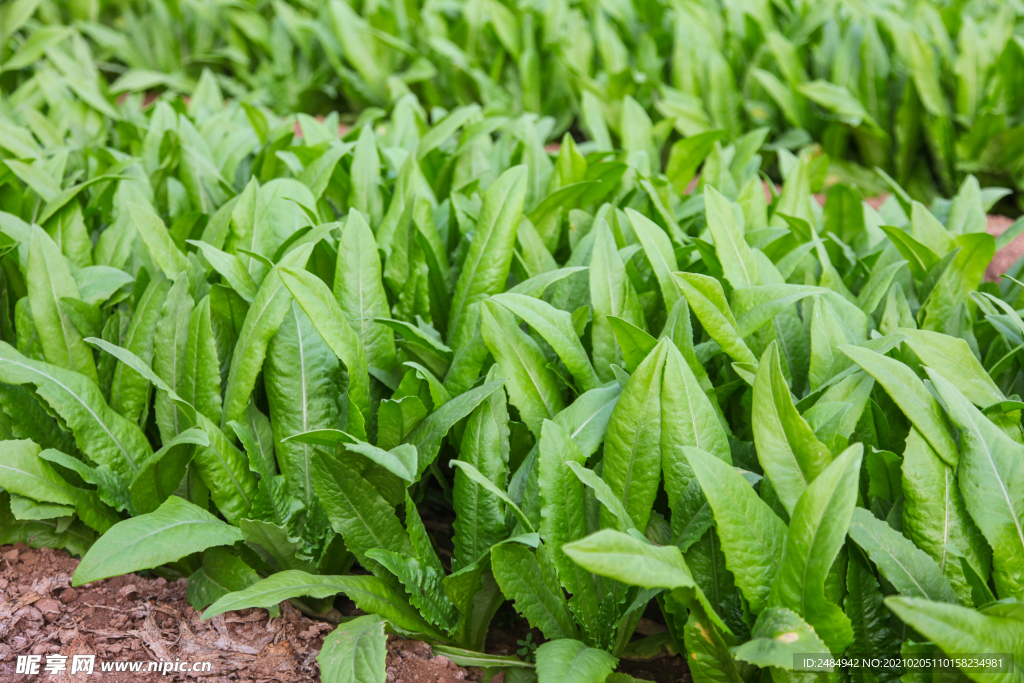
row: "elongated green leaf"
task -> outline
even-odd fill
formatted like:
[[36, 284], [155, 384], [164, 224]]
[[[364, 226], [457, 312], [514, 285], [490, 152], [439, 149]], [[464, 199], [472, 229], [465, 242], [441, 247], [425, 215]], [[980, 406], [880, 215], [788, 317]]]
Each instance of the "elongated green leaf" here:
[[268, 346], [263, 372], [278, 465], [289, 493], [309, 508], [314, 496], [311, 460], [314, 447], [308, 443], [285, 440], [289, 435], [319, 429], [336, 429], [341, 423], [338, 395], [342, 382], [340, 365], [337, 358], [321, 337], [307, 315], [297, 303], [293, 303]]
[[[484, 556], [493, 545], [507, 536], [505, 517], [500, 498], [474, 482], [466, 472], [460, 469], [455, 472], [453, 488], [453, 503], [456, 513], [453, 529], [454, 556], [453, 569], [468, 567]], [[459, 460], [468, 463], [500, 490], [507, 489], [509, 441], [509, 420], [504, 391], [496, 391], [476, 407], [468, 419], [459, 450]], [[488, 376], [495, 376], [498, 367], [494, 366]]]
[[[285, 269], [281, 271], [281, 279], [316, 328], [327, 345], [345, 366], [349, 376], [348, 397], [350, 405], [358, 411], [365, 422], [369, 417], [370, 405], [368, 367], [362, 342], [345, 317], [329, 289], [323, 281], [306, 271]], [[364, 430], [361, 424], [355, 429], [359, 415], [353, 416], [350, 410], [348, 430], [360, 437]]]
[[129, 201], [127, 206], [133, 223], [147, 247], [153, 260], [168, 278], [173, 280], [187, 268], [185, 257], [173, 242], [165, 225], [158, 215], [149, 207]]
[[601, 476], [625, 507], [636, 527], [641, 530], [646, 528], [659, 484], [662, 460], [663, 419], [662, 414], [662, 377], [671, 342], [663, 339], [628, 380], [612, 412], [607, 430]]
[[[28, 440], [0, 441], [0, 484], [7, 492], [39, 502], [70, 506], [87, 525], [102, 534], [120, 519], [115, 512], [98, 499], [96, 492], [73, 487], [54, 470], [40, 452], [39, 446]], [[19, 519], [27, 519], [16, 512]], [[34, 519], [46, 519], [50, 517], [34, 517]]]
[[[505, 293], [494, 296], [492, 300], [500, 304], [527, 322], [555, 351], [572, 374], [581, 391], [588, 391], [598, 387], [600, 382], [581, 342], [573, 327], [571, 314], [561, 311], [541, 300], [521, 294]], [[488, 330], [486, 314], [484, 320], [485, 336]]]
[[849, 620], [838, 606], [825, 597], [826, 577], [845, 540], [856, 501], [863, 446], [856, 443], [842, 454], [809, 484], [794, 508], [779, 570], [769, 598], [769, 606], [787, 607], [804, 617], [833, 652], [843, 651], [853, 640], [852, 628]]
[[1024, 485], [1024, 447], [1014, 441], [977, 410], [955, 386], [931, 368], [927, 368], [929, 376], [949, 411], [949, 416], [959, 433], [962, 453], [958, 474], [960, 488], [968, 511], [993, 550], [993, 578], [1000, 597], [1024, 597]]
[[500, 366], [502, 374], [508, 378], [508, 389], [510, 400], [519, 410], [523, 420], [535, 435], [539, 435], [543, 420], [551, 418], [565, 407], [557, 377], [548, 366], [542, 351], [528, 335], [517, 328], [515, 320], [509, 311], [491, 302], [484, 302], [481, 309], [482, 321], [481, 330], [485, 344]]
[[289, 570], [277, 573], [254, 584], [244, 590], [226, 595], [204, 611], [202, 619], [208, 619], [229, 611], [257, 607], [266, 608], [275, 606], [285, 600], [296, 597], [326, 598], [343, 593], [355, 602], [359, 608], [378, 615], [405, 631], [440, 637], [439, 633], [425, 622], [409, 604], [405, 597], [374, 576], [316, 576], [297, 570]]
[[512, 600], [517, 611], [523, 615], [549, 639], [576, 637], [578, 630], [558, 582], [542, 565], [531, 550], [517, 543], [506, 543], [494, 547], [491, 553], [494, 576], [505, 596]]
[[139, 513], [153, 512], [176, 491], [186, 473], [186, 469], [194, 454], [195, 446], [208, 447], [211, 442], [204, 431], [196, 428], [183, 431], [165, 442], [162, 448], [140, 463], [140, 471], [133, 480], [130, 488], [133, 505]]
[[[172, 286], [171, 281], [158, 274], [149, 284], [138, 301], [127, 332], [120, 345], [138, 357], [144, 366], [149, 367], [153, 358], [153, 344], [156, 331], [166, 298]], [[113, 409], [129, 420], [138, 421], [150, 396], [149, 382], [138, 371], [122, 362], [117, 362], [110, 388], [110, 404]]]
[[723, 351], [739, 363], [756, 363], [757, 359], [743, 340], [739, 332], [738, 325], [729, 306], [720, 282], [711, 277], [694, 273], [676, 273], [676, 277], [682, 291], [690, 307], [710, 337], [720, 345]]
[[926, 598], [945, 602], [956, 603], [957, 597], [938, 565], [923, 551], [919, 549], [910, 541], [863, 508], [854, 510], [853, 521], [849, 528], [850, 537], [865, 551], [884, 577], [903, 595]]
[[355, 618], [340, 625], [325, 638], [323, 646], [317, 657], [322, 683], [384, 683], [386, 675], [385, 666], [387, 638], [384, 631], [386, 622], [375, 615], [366, 615]]
[[822, 654], [830, 655], [829, 649], [808, 623], [797, 613], [789, 609], [777, 607], [772, 607], [764, 611], [758, 618], [752, 630], [752, 639], [735, 649], [733, 654], [738, 659], [762, 668], [774, 667], [785, 670], [793, 670], [796, 655]]
[[617, 662], [612, 655], [602, 650], [589, 647], [577, 640], [561, 639], [545, 643], [536, 650], [538, 683], [589, 683], [593, 681], [604, 681], [615, 667]]
[[207, 295], [193, 309], [189, 319], [188, 332], [182, 377], [177, 389], [180, 396], [200, 413], [207, 416], [214, 424], [219, 424], [222, 412], [220, 378], [220, 360], [211, 317], [211, 299]]
[[369, 365], [390, 371], [395, 362], [394, 332], [374, 319], [392, 317], [383, 284], [380, 258], [373, 233], [360, 213], [356, 211], [350, 211], [339, 244], [338, 257], [335, 270], [333, 292], [338, 303], [361, 338]]
[[33, 384], [38, 394], [55, 412], [61, 416], [74, 433], [76, 442], [89, 459], [98, 464], [107, 466], [125, 482], [129, 482], [137, 474], [139, 462], [153, 452], [142, 431], [134, 424], [118, 415], [108, 407], [96, 385], [82, 375], [44, 363], [27, 359], [6, 343], [0, 342], [0, 381], [12, 384]]
[[[153, 337], [153, 372], [176, 392], [188, 386], [185, 373], [189, 325], [194, 303], [189, 293], [189, 277], [180, 275], [172, 286], [162, 308], [160, 318]], [[156, 419], [162, 440], [169, 441], [193, 424], [190, 410], [178, 408], [165, 392], [158, 392], [155, 398]]]
[[210, 547], [232, 544], [242, 539], [241, 531], [226, 524], [209, 513], [175, 496], [171, 496], [156, 511], [118, 523], [96, 543], [82, 559], [73, 576], [73, 585], [77, 586], [108, 577], [156, 567]]
[[527, 166], [517, 166], [506, 171], [490, 187], [484, 197], [473, 240], [456, 284], [450, 308], [447, 339], [450, 346], [457, 349], [469, 340], [466, 320], [470, 306], [490, 295], [499, 293], [503, 288], [510, 268], [517, 229], [522, 215], [527, 185]]
[[397, 577], [405, 588], [411, 604], [429, 621], [445, 630], [450, 630], [455, 626], [458, 618], [458, 610], [445, 595], [442, 584], [443, 572], [422, 563], [417, 559], [404, 557], [392, 551], [377, 548], [367, 551], [367, 556], [378, 562]]
[[696, 448], [686, 448], [685, 454], [715, 515], [717, 534], [721, 541], [728, 568], [733, 573], [737, 585], [749, 602], [752, 611], [757, 614], [763, 610], [780, 567], [787, 530], [785, 525], [739, 473], [726, 463]]
[[952, 383], [973, 403], [983, 409], [995, 403], [1005, 400], [1005, 396], [988, 374], [972, 351], [966, 341], [932, 331], [900, 328], [898, 332], [907, 335], [905, 343], [923, 363]]
[[773, 342], [765, 352], [758, 367], [753, 389], [752, 429], [759, 459], [764, 470], [785, 509], [792, 515], [798, 501], [806, 489], [832, 462], [831, 453], [817, 438], [805, 419], [796, 411], [782, 370], [777, 347]]
[[366, 552], [373, 548], [381, 548], [408, 556], [413, 555], [412, 546], [393, 509], [360, 473], [342, 460], [316, 452], [313, 457], [313, 476], [317, 495], [334, 529], [343, 536], [347, 547], [367, 568], [378, 569], [378, 565], [366, 556]]
[[29, 304], [46, 360], [56, 366], [80, 373], [94, 383], [99, 382], [92, 353], [83, 340], [83, 335], [60, 306], [60, 299], [67, 297], [77, 299], [81, 296], [78, 287], [59, 248], [41, 228], [35, 226], [32, 230], [26, 270], [26, 280]]
[[[232, 420], [240, 420], [264, 360], [268, 343], [275, 334], [289, 309], [291, 297], [281, 278], [280, 269], [274, 269], [263, 280], [255, 298], [249, 308], [238, 334], [224, 391], [223, 408], [221, 424], [225, 425]], [[297, 248], [284, 258], [278, 267], [302, 267], [308, 259], [314, 245], [308, 244]]]
[[903, 510], [902, 515], [903, 533], [934, 560], [962, 598], [970, 593], [959, 559], [950, 554], [948, 546], [952, 546], [982, 575], [988, 576], [991, 553], [978, 529], [967, 512], [954, 470], [943, 461], [913, 426], [907, 438], [903, 455], [902, 474]]
[[417, 471], [420, 476], [436, 457], [443, 438], [457, 422], [468, 415], [483, 401], [505, 383], [501, 379], [485, 383], [457, 396], [423, 419], [406, 437], [406, 442], [416, 446], [418, 457]]
[[760, 270], [752, 248], [747, 244], [741, 231], [736, 222], [735, 214], [731, 203], [715, 189], [707, 184], [704, 191], [707, 210], [707, 223], [715, 242], [716, 252], [722, 264], [725, 276], [733, 288], [749, 287], [761, 284]]
[[252, 303], [257, 293], [257, 286], [241, 261], [237, 256], [224, 252], [201, 240], [188, 240], [188, 244], [196, 246], [210, 264], [246, 302]]
[[561, 583], [572, 596], [580, 612], [582, 622], [588, 624], [597, 623], [598, 597], [593, 577], [566, 556], [562, 549], [565, 544], [582, 539], [587, 533], [583, 483], [565, 466], [570, 460], [582, 466], [586, 463], [583, 455], [564, 429], [554, 422], [544, 421], [540, 443], [538, 463], [539, 468], [538, 479], [541, 508], [540, 534], [549, 552]]
[[242, 590], [259, 581], [259, 575], [241, 559], [221, 547], [212, 547], [203, 552], [203, 565], [188, 577], [187, 599], [194, 609], [202, 610], [228, 593]]
[[599, 213], [590, 229], [595, 235], [590, 264], [589, 279], [591, 304], [593, 309], [592, 342], [594, 367], [601, 381], [609, 381], [615, 377], [609, 365], [620, 362], [621, 354], [616, 344], [615, 335], [607, 317], [616, 316], [640, 328], [645, 329], [645, 323], [636, 293], [627, 276], [625, 268], [616, 248], [615, 241], [604, 214]]
[[[885, 600], [885, 605], [907, 624], [940, 647], [945, 653], [986, 653], [1012, 655], [1015, 665], [1024, 655], [1024, 621], [995, 615], [989, 615], [964, 607], [912, 597], [892, 597]], [[964, 671], [968, 676], [979, 683], [1008, 683], [1018, 677], [1019, 673], [1009, 672], [980, 671], [976, 669]]]
[[641, 214], [631, 209], [625, 210], [635, 232], [642, 245], [646, 256], [657, 278], [664, 302], [666, 310], [671, 310], [681, 296], [679, 286], [673, 274], [678, 268], [671, 241], [666, 233], [657, 225]]

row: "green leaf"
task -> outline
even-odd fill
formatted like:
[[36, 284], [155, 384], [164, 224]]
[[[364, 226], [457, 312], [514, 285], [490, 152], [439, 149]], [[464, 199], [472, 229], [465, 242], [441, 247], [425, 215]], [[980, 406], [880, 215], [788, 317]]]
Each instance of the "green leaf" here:
[[133, 223], [147, 247], [154, 261], [168, 279], [173, 280], [188, 267], [185, 257], [174, 243], [165, 225], [158, 215], [150, 207], [128, 201], [127, 206]]
[[783, 522], [759, 496], [739, 472], [718, 458], [696, 448], [685, 448], [685, 455], [706, 496], [715, 516], [716, 528], [729, 570], [733, 573], [737, 586], [748, 600], [752, 612], [759, 615], [764, 609], [781, 564], [787, 529]]
[[685, 453], [688, 448], [697, 448], [713, 455], [727, 463], [731, 463], [732, 459], [728, 437], [716, 407], [704, 392], [683, 356], [674, 344], [668, 344], [661, 390], [661, 438], [662, 466], [670, 507], [674, 508], [686, 490], [693, 475]]
[[672, 145], [665, 173], [675, 190], [680, 194], [685, 193], [698, 168], [714, 147], [715, 143], [725, 135], [724, 131], [715, 130], [704, 132], [679, 140]]
[[970, 589], [958, 558], [949, 553], [950, 545], [984, 576], [989, 574], [991, 552], [982, 536], [967, 512], [955, 471], [940, 458], [916, 429], [912, 427], [906, 441], [902, 466], [902, 529], [905, 536], [933, 558], [962, 599], [970, 595]]
[[656, 224], [641, 214], [632, 209], [627, 208], [626, 213], [648, 260], [657, 278], [666, 310], [671, 310], [682, 295], [679, 286], [673, 274], [678, 268], [676, 259], [671, 242], [667, 234]]
[[957, 596], [937, 565], [925, 552], [919, 549], [910, 541], [865, 509], [857, 508], [854, 513], [849, 531], [850, 537], [865, 551], [881, 573], [901, 594], [952, 603], [957, 603]]
[[359, 616], [340, 625], [325, 638], [320, 652], [317, 656], [322, 683], [384, 683], [386, 674], [385, 665], [387, 638], [384, 631], [386, 623], [375, 615]]
[[831, 567], [844, 543], [856, 501], [863, 445], [856, 444], [845, 451], [811, 482], [794, 507], [779, 570], [770, 594], [769, 605], [789, 608], [804, 617], [833, 652], [841, 652], [853, 641], [850, 621], [838, 606], [825, 597], [825, 583]]
[[487, 300], [481, 307], [482, 323], [481, 330], [485, 344], [501, 368], [502, 375], [508, 378], [507, 384], [510, 401], [518, 408], [523, 420], [534, 434], [539, 436], [543, 420], [551, 418], [565, 407], [557, 377], [553, 371], [548, 368], [545, 356], [534, 340], [517, 327], [511, 312]]
[[675, 273], [681, 289], [690, 307], [710, 337], [719, 344], [724, 352], [738, 362], [757, 364], [757, 359], [743, 340], [736, 320], [730, 308], [720, 281], [707, 275], [688, 273]]
[[[493, 545], [508, 535], [501, 499], [472, 480], [467, 472], [460, 469], [455, 472], [452, 495], [455, 514], [452, 537], [454, 548], [453, 568], [457, 571], [481, 559]], [[466, 423], [459, 450], [459, 460], [471, 465], [501, 491], [507, 488], [509, 444], [509, 420], [504, 391], [496, 391], [474, 409]], [[497, 366], [493, 366], [488, 376], [496, 375]]]
[[506, 543], [495, 546], [491, 551], [493, 572], [503, 594], [514, 602], [514, 608], [549, 639], [577, 637], [578, 630], [560, 586], [550, 572], [546, 570], [531, 550], [517, 543]]
[[360, 213], [354, 210], [349, 212], [339, 243], [338, 255], [334, 277], [333, 293], [342, 310], [361, 339], [369, 365], [391, 371], [396, 362], [394, 332], [375, 318], [391, 318], [391, 313], [382, 279], [381, 263], [373, 233]]
[[574, 561], [593, 573], [612, 578], [627, 584], [652, 589], [696, 588], [696, 584], [678, 549], [674, 546], [658, 547], [621, 532], [605, 529], [580, 540], [563, 546], [563, 551]]
[[202, 566], [188, 577], [187, 596], [190, 605], [197, 610], [202, 610], [228, 593], [243, 590], [259, 580], [259, 575], [241, 559], [221, 547], [213, 547], [204, 551]]
[[908, 263], [907, 264], [916, 279], [923, 281], [927, 276], [928, 272], [939, 262], [939, 257], [929, 248], [919, 242], [906, 232], [898, 228], [882, 225], [881, 228], [890, 239], [893, 244]]
[[599, 213], [590, 229], [595, 235], [590, 264], [589, 279], [591, 304], [593, 308], [592, 341], [594, 366], [599, 378], [606, 382], [615, 378], [609, 366], [620, 361], [621, 353], [616, 346], [615, 335], [608, 318], [613, 315], [644, 330], [645, 322], [635, 290], [630, 283], [624, 266], [616, 248], [615, 241], [604, 215]]
[[746, 242], [743, 234], [737, 224], [733, 205], [713, 187], [706, 185], [704, 192], [708, 227], [715, 242], [716, 252], [721, 263], [726, 279], [734, 289], [762, 284], [759, 266], [753, 250]]
[[595, 681], [604, 681], [616, 666], [618, 660], [610, 654], [600, 649], [588, 647], [578, 640], [561, 639], [547, 642], [537, 648], [536, 653], [538, 683], [591, 683]]
[[139, 472], [132, 481], [130, 488], [132, 502], [137, 512], [144, 514], [153, 512], [177, 490], [185, 475], [187, 466], [194, 456], [195, 446], [208, 447], [211, 443], [204, 430], [193, 428], [184, 431], [165, 442], [161, 448], [141, 462]]
[[933, 384], [946, 405], [951, 420], [958, 430], [962, 452], [958, 475], [960, 489], [968, 511], [993, 550], [993, 577], [999, 597], [1024, 597], [1024, 447], [1008, 436], [977, 410], [955, 386], [931, 368], [926, 368]]
[[374, 548], [380, 548], [393, 551], [401, 555], [412, 556], [413, 552], [408, 536], [402, 527], [394, 510], [375, 488], [354, 468], [343, 460], [325, 457], [324, 453], [316, 452], [313, 457], [313, 476], [320, 503], [330, 519], [332, 528], [343, 536], [347, 547], [363, 565], [372, 570], [379, 569], [378, 565], [366, 556], [366, 552]]
[[332, 429], [321, 429], [297, 433], [283, 439], [283, 443], [296, 442], [311, 445], [329, 446], [333, 447], [338, 444], [344, 444], [345, 449], [363, 456], [404, 480], [411, 483], [415, 481], [417, 461], [416, 448], [409, 444], [403, 444], [387, 451], [362, 441], [343, 431]]
[[453, 460], [449, 463], [464, 473], [473, 482], [492, 495], [503, 501], [528, 533], [535, 533], [534, 527], [519, 507], [508, 495], [489, 480], [474, 465], [458, 460]]
[[[161, 310], [161, 315], [153, 337], [153, 356], [152, 371], [176, 392], [180, 388], [187, 388], [188, 384], [185, 374], [189, 323], [194, 304], [189, 292], [189, 278], [181, 275], [173, 284]], [[155, 398], [156, 420], [162, 440], [168, 441], [194, 423], [193, 407], [181, 408], [176, 406], [173, 399], [164, 392], [159, 392]]]
[[[348, 431], [362, 437], [364, 429], [360, 423], [356, 430], [360, 413], [365, 423], [369, 418], [370, 406], [368, 366], [362, 342], [344, 315], [326, 284], [314, 275], [306, 271], [283, 269], [280, 274], [281, 279], [316, 328], [327, 345], [344, 365], [349, 377], [348, 398], [350, 405]], [[352, 409], [359, 413], [353, 417]]]
[[417, 559], [405, 557], [392, 551], [377, 548], [367, 551], [367, 556], [379, 563], [398, 578], [406, 590], [411, 604], [429, 621], [447, 631], [454, 627], [458, 618], [458, 611], [446, 596], [442, 585], [443, 573], [432, 567], [426, 566]]
[[924, 364], [955, 385], [973, 403], [983, 409], [1007, 399], [982, 366], [966, 341], [932, 331], [901, 328], [897, 331], [908, 337], [904, 342]]
[[220, 371], [221, 365], [211, 315], [211, 298], [207, 295], [193, 309], [189, 319], [183, 374], [177, 390], [180, 396], [198, 412], [206, 416], [215, 424], [220, 423], [222, 413], [221, 400]]
[[[978, 611], [950, 604], [909, 597], [891, 597], [885, 600], [885, 605], [907, 624], [940, 647], [945, 653], [992, 653], [1012, 656], [1017, 663], [1024, 655], [1024, 620], [984, 614]], [[1015, 678], [1017, 674], [1006, 672], [986, 672], [975, 669], [966, 671], [967, 676], [979, 683], [1007, 683]]]
[[288, 570], [275, 574], [256, 583], [241, 591], [228, 594], [209, 607], [201, 617], [206, 620], [225, 612], [255, 607], [266, 608], [274, 607], [282, 601], [297, 597], [326, 598], [343, 593], [355, 602], [358, 608], [370, 613], [376, 614], [404, 631], [436, 637], [442, 636], [421, 618], [402, 595], [376, 577], [364, 575], [354, 576], [316, 576], [297, 570]]
[[327, 345], [308, 316], [295, 301], [268, 345], [263, 372], [269, 415], [275, 442], [274, 449], [280, 473], [284, 475], [287, 491], [309, 509], [315, 494], [312, 479], [311, 460], [314, 447], [307, 442], [289, 440], [289, 435], [321, 429], [335, 429], [341, 422], [338, 393], [343, 381], [340, 365], [336, 356]]
[[29, 304], [46, 360], [56, 366], [80, 373], [94, 383], [99, 383], [91, 349], [83, 342], [83, 336], [59, 305], [62, 298], [80, 299], [80, 293], [60, 249], [40, 227], [33, 227], [26, 268], [26, 280]]
[[[581, 392], [597, 388], [600, 382], [581, 342], [573, 327], [571, 314], [557, 309], [543, 301], [523, 294], [506, 293], [493, 296], [491, 300], [498, 303], [521, 318], [535, 330], [550, 345], [572, 374]], [[485, 314], [484, 318], [485, 342], [487, 341], [487, 318]]]
[[663, 432], [662, 403], [662, 377], [671, 342], [663, 339], [630, 377], [612, 411], [607, 430], [601, 476], [624, 506], [636, 527], [641, 530], [646, 528], [660, 481], [662, 454], [661, 444]]
[[508, 169], [493, 183], [485, 194], [473, 238], [462, 269], [456, 282], [450, 308], [447, 339], [450, 346], [456, 349], [468, 341], [467, 314], [472, 304], [501, 291], [504, 287], [511, 263], [517, 229], [522, 215], [527, 185], [527, 167], [523, 165]]
[[61, 416], [74, 434], [77, 445], [92, 462], [109, 467], [124, 482], [131, 481], [139, 470], [139, 462], [153, 452], [144, 434], [136, 425], [118, 415], [108, 407], [96, 385], [82, 375], [44, 363], [27, 359], [7, 344], [0, 341], [0, 381], [11, 384], [33, 384], [37, 393], [51, 409]]
[[797, 86], [797, 90], [803, 95], [836, 115], [841, 122], [854, 128], [864, 125], [871, 134], [878, 137], [886, 137], [884, 132], [858, 99], [844, 86], [824, 80], [820, 79], [806, 83]]
[[171, 496], [156, 511], [120, 522], [98, 540], [82, 559], [73, 576], [73, 585], [77, 586], [113, 576], [154, 568], [215, 546], [230, 545], [242, 539], [241, 531], [226, 524], [209, 513], [176, 496]]
[[251, 394], [264, 359], [269, 341], [276, 333], [290, 307], [291, 297], [281, 278], [279, 267], [302, 267], [312, 252], [313, 244], [306, 244], [289, 253], [277, 267], [264, 278], [257, 293], [244, 318], [232, 356], [224, 391], [222, 426], [233, 420], [239, 421]]
[[468, 415], [482, 402], [504, 384], [505, 380], [488, 381], [455, 397], [426, 417], [407, 435], [406, 442], [416, 446], [418, 457], [417, 471], [420, 476], [437, 456], [443, 438], [457, 422]]
[[888, 394], [945, 462], [955, 469], [958, 459], [957, 445], [952, 437], [949, 425], [938, 402], [912, 370], [901, 362], [861, 347], [845, 345], [839, 349], [878, 381]]
[[806, 489], [832, 462], [832, 457], [826, 446], [819, 441], [805, 419], [797, 411], [781, 368], [777, 346], [774, 341], [765, 352], [758, 367], [753, 388], [752, 429], [759, 459], [764, 470], [786, 511], [792, 515], [798, 501]]
[[851, 550], [846, 571], [846, 581], [847, 593], [843, 601], [846, 614], [850, 618], [854, 634], [854, 640], [850, 652], [880, 652], [895, 651], [901, 638], [894, 627], [892, 616], [883, 603], [883, 596], [872, 566], [866, 557], [861, 553]]
[[197, 247], [210, 264], [246, 302], [252, 303], [258, 291], [257, 286], [241, 261], [238, 257], [220, 250], [205, 242], [197, 240], [187, 240], [187, 243]]
[[758, 618], [752, 630], [752, 639], [733, 650], [733, 654], [737, 659], [762, 668], [773, 667], [784, 670], [792, 670], [797, 654], [830, 654], [829, 649], [808, 623], [797, 613], [789, 609], [778, 607], [772, 607], [765, 610]]
[[70, 486], [41, 456], [39, 445], [27, 440], [0, 441], [0, 486], [10, 493], [41, 502], [70, 506], [86, 524], [102, 534], [119, 520], [116, 513], [99, 500], [95, 492]]
[[[142, 365], [149, 368], [153, 358], [153, 344], [162, 309], [172, 285], [171, 281], [158, 274], [156, 278], [150, 281], [136, 305], [129, 327], [121, 345], [140, 359]], [[113, 409], [126, 418], [134, 422], [139, 420], [150, 398], [150, 386], [146, 378], [137, 370], [120, 360], [116, 366], [110, 388], [110, 404]]]
[[538, 481], [541, 504], [540, 534], [549, 552], [560, 582], [572, 596], [584, 624], [597, 624], [598, 596], [594, 579], [561, 550], [565, 544], [581, 539], [587, 535], [583, 483], [566, 467], [569, 460], [583, 466], [586, 460], [565, 429], [550, 421], [545, 421], [539, 445], [538, 468]]
[[624, 361], [626, 370], [634, 373], [636, 369], [657, 345], [657, 340], [642, 329], [620, 318], [613, 316], [607, 316], [607, 321], [613, 331]]

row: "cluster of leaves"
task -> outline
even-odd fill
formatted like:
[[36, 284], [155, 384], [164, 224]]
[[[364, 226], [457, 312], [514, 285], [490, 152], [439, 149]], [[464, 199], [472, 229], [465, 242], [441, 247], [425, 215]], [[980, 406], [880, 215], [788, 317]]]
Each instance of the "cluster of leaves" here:
[[[625, 108], [621, 151], [607, 138], [545, 150], [559, 125], [551, 116], [494, 117], [477, 105], [426, 111], [413, 93], [398, 93], [387, 119], [369, 116], [340, 138], [336, 124], [225, 99], [213, 72], [204, 70], [188, 101], [168, 94], [144, 109], [139, 95], [113, 105], [84, 38], [70, 33], [0, 111], [0, 541], [64, 547], [81, 556], [76, 585], [140, 569], [189, 579], [189, 600], [206, 615], [291, 600], [302, 610], [336, 620], [334, 596], [347, 595], [368, 615], [344, 621], [326, 641], [320, 660], [324, 681], [382, 681], [386, 631], [425, 639], [460, 663], [506, 669], [507, 679], [592, 683], [611, 680], [618, 658], [682, 651], [699, 683], [843, 677], [792, 670], [798, 653], [1010, 653], [1024, 659], [1024, 436], [1021, 432], [1024, 332], [1017, 267], [1002, 283], [981, 281], [998, 243], [984, 231], [986, 209], [1001, 195], [968, 176], [951, 199], [924, 206], [898, 187], [877, 211], [849, 184], [834, 184], [823, 207], [811, 195], [831, 166], [826, 155], [774, 153], [784, 182], [780, 195], [762, 184], [764, 128], [724, 145], [717, 130], [674, 142], [662, 167], [664, 136], [640, 108]], [[532, 662], [480, 653], [491, 618], [506, 599], [545, 637]], [[636, 625], [654, 600], [668, 631], [636, 640]], [[882, 668], [856, 676], [890, 681], [901, 672]]]
[[[261, 3], [149, 0], [128, 4], [113, 0], [77, 3], [19, 0], [7, 4], [0, 22], [0, 80], [7, 90], [46, 90], [57, 76], [75, 80], [82, 65], [62, 58], [62, 47], [72, 36], [86, 42], [105, 73], [101, 90], [115, 94], [166, 89], [190, 95], [199, 89], [204, 68], [215, 71], [221, 87], [233, 97], [269, 105], [279, 112], [340, 110], [377, 117], [402, 93], [413, 91], [425, 106], [451, 108], [476, 103], [495, 114], [531, 112], [554, 117], [556, 136], [575, 126], [603, 148], [637, 149], [635, 118], [661, 138], [723, 130], [730, 141], [757, 127], [770, 128], [772, 148], [796, 150], [814, 141], [833, 159], [832, 173], [875, 194], [889, 186], [868, 169], [879, 167], [921, 201], [953, 193], [967, 173], [1018, 188], [1022, 177], [1020, 112], [1024, 53], [1014, 33], [1021, 13], [1017, 4], [974, 0], [953, 3], [874, 0], [853, 4], [839, 0], [742, 3], [641, 1], [633, 2], [512, 2], [473, 0], [464, 3], [389, 1], [351, 4], [342, 0], [277, 0]], [[40, 60], [48, 65], [38, 73], [26, 69]]]

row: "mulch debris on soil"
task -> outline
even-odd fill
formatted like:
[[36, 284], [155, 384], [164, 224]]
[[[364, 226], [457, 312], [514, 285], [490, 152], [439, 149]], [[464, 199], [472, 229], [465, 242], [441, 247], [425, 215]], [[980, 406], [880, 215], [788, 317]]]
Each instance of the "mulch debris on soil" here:
[[[281, 606], [281, 617], [270, 619], [267, 610], [253, 609], [227, 613], [203, 622], [186, 601], [186, 582], [128, 575], [71, 588], [71, 578], [79, 561], [62, 551], [15, 546], [0, 546], [0, 680], [4, 683], [54, 682], [65, 683], [116, 683], [200, 681], [204, 683], [314, 683], [320, 680], [316, 659], [324, 638], [335, 626], [305, 616], [285, 602]], [[434, 656], [428, 644], [391, 637], [388, 642], [387, 683], [459, 683], [481, 679], [481, 671], [458, 667], [444, 656]], [[211, 662], [209, 673], [145, 673], [149, 661]], [[17, 655], [41, 655], [38, 675], [16, 674]], [[95, 655], [94, 674], [70, 673], [73, 655]], [[102, 663], [142, 662], [142, 672], [101, 672]], [[47, 655], [65, 655], [65, 671], [53, 675], [46, 671]]]

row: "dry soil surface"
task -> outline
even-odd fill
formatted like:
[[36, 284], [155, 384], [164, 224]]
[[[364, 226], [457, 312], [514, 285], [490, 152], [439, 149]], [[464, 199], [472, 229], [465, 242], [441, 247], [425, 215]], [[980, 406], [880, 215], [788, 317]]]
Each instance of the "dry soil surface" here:
[[[320, 680], [316, 657], [332, 625], [306, 617], [286, 603], [281, 604], [281, 616], [272, 620], [263, 608], [229, 613], [204, 621], [185, 601], [186, 582], [128, 575], [71, 588], [71, 578], [78, 561], [62, 551], [17, 546], [0, 546], [0, 680], [4, 683], [133, 683], [198, 681], [205, 683], [314, 683]], [[456, 683], [479, 680], [481, 672], [458, 667], [445, 657], [434, 657], [428, 644], [391, 637], [388, 644], [387, 683]], [[102, 662], [143, 662], [143, 672], [150, 662], [159, 661], [211, 662], [209, 673], [167, 673], [100, 672]], [[39, 675], [16, 674], [17, 655], [42, 655]], [[70, 675], [72, 656], [77, 654], [96, 655], [94, 673]], [[66, 670], [58, 675], [46, 673], [47, 655], [65, 655]]]

